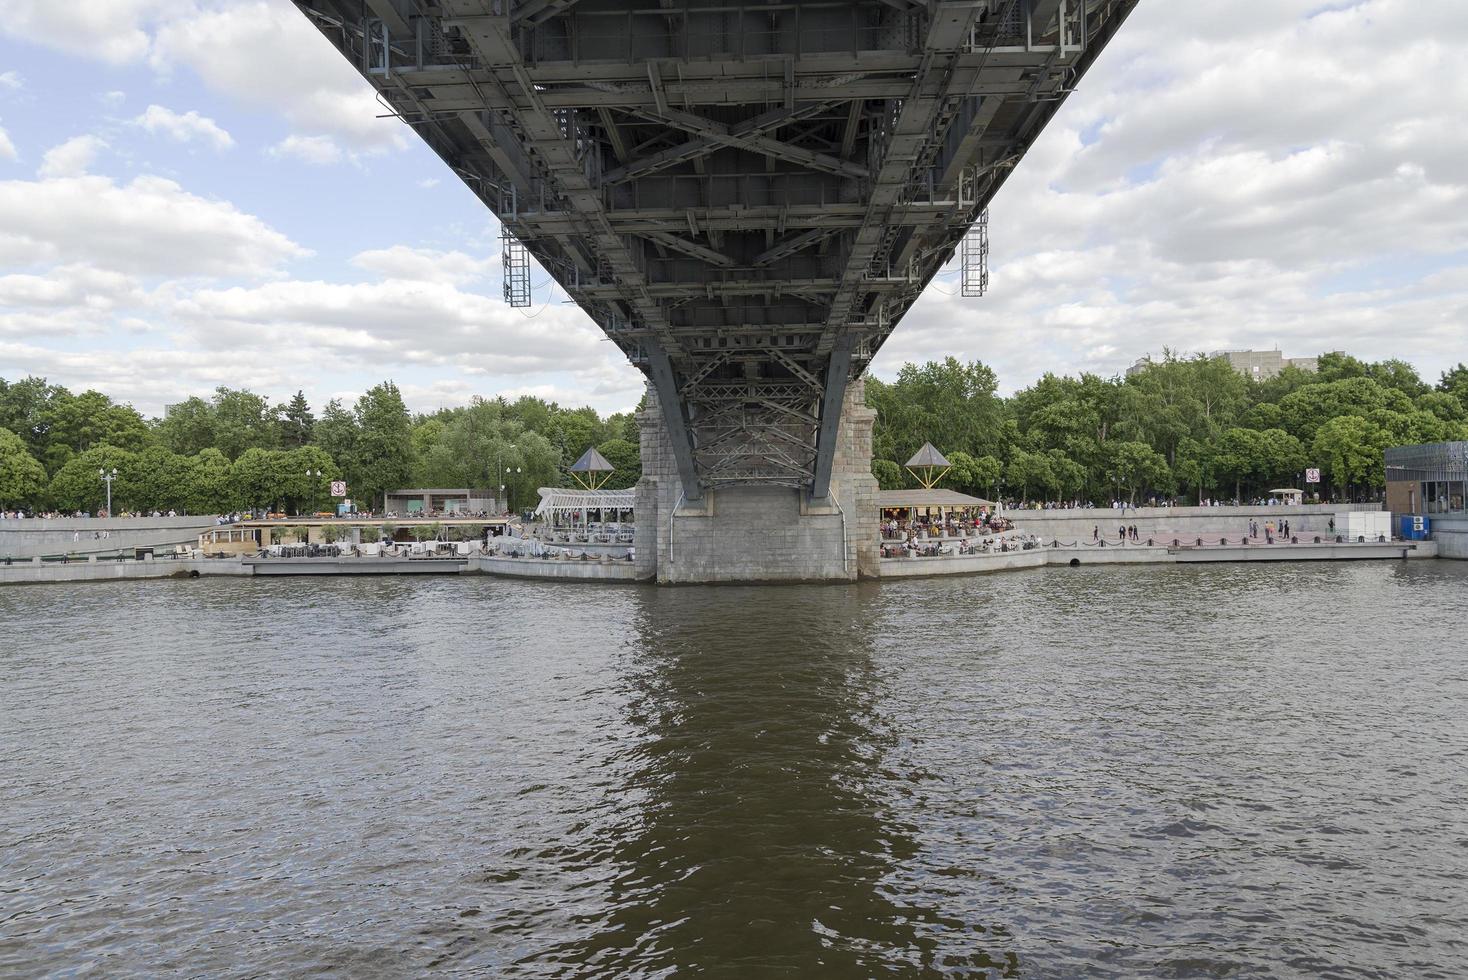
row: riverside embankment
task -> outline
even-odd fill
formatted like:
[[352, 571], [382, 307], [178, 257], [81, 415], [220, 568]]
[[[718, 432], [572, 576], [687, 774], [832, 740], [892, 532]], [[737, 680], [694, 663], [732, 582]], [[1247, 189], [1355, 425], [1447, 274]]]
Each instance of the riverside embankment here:
[[35, 557], [72, 555], [84, 558], [91, 555], [110, 555], [142, 548], [164, 549], [196, 544], [201, 533], [219, 525], [215, 516], [186, 516], [181, 517], [53, 518], [20, 518], [0, 519], [0, 559], [29, 559]]
[[1175, 538], [1186, 541], [1202, 538], [1242, 537], [1248, 533], [1250, 521], [1262, 526], [1269, 522], [1290, 521], [1292, 535], [1332, 537], [1331, 522], [1339, 514], [1354, 511], [1380, 511], [1380, 503], [1333, 504], [1202, 507], [1128, 507], [1122, 508], [1010, 509], [1003, 513], [1020, 529], [1048, 541], [1091, 541], [1094, 528], [1103, 540], [1115, 542], [1119, 528], [1137, 526], [1140, 538], [1170, 541]]
[[[592, 582], [638, 582], [636, 566], [628, 561], [533, 558], [514, 558], [497, 555], [475, 555], [460, 558], [420, 559], [370, 557], [311, 558], [253, 558], [106, 560], [93, 559], [66, 562], [33, 560], [0, 565], [0, 584], [29, 584], [179, 577], [451, 575], [478, 574], [515, 578]], [[1051, 544], [1025, 550], [999, 551], [969, 555], [882, 559], [879, 578], [890, 579], [978, 574], [1051, 566], [1389, 560], [1436, 558], [1439, 553], [1435, 542], [1387, 541], [1383, 542], [1241, 544], [1200, 546]]]

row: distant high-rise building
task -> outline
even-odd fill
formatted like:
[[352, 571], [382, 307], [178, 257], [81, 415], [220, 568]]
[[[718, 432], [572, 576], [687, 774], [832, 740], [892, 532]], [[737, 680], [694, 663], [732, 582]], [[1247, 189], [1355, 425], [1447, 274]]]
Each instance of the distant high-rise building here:
[[[1266, 380], [1275, 377], [1288, 365], [1308, 372], [1316, 372], [1318, 368], [1318, 356], [1287, 358], [1278, 350], [1221, 350], [1212, 352], [1207, 356], [1222, 358], [1228, 361], [1237, 372], [1256, 381]], [[1135, 362], [1126, 372], [1128, 377], [1143, 371], [1152, 361], [1149, 355]]]
[[1234, 369], [1245, 376], [1257, 381], [1264, 380], [1275, 377], [1288, 365], [1312, 373], [1318, 371], [1318, 357], [1307, 357], [1285, 358], [1279, 350], [1262, 351], [1248, 350], [1225, 350], [1211, 352], [1209, 357], [1220, 357], [1226, 359]]

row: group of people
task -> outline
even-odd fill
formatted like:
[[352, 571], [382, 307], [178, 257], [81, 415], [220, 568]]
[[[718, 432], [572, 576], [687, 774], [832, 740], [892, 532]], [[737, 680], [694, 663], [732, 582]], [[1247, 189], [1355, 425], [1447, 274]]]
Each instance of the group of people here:
[[1001, 533], [1014, 529], [1014, 523], [996, 513], [982, 509], [977, 516], [950, 514], [943, 518], [919, 518], [912, 520], [890, 518], [880, 523], [883, 539], [913, 541], [920, 537], [933, 538], [951, 538]]
[[972, 540], [963, 537], [956, 542], [945, 543], [937, 538], [922, 540], [909, 539], [899, 544], [883, 544], [880, 552], [882, 558], [912, 558], [921, 557], [960, 556], [1028, 550], [1040, 547], [1041, 542], [1034, 534], [1007, 536], [1001, 535]]
[[[1291, 531], [1291, 522], [1287, 519], [1281, 519], [1277, 527], [1274, 521], [1267, 521], [1263, 527], [1266, 539], [1272, 541], [1276, 533], [1282, 538], [1289, 538]], [[1261, 529], [1259, 522], [1255, 520], [1249, 520], [1249, 534], [1251, 538], [1259, 538]], [[1334, 517], [1330, 521], [1331, 530], [1334, 531]]]
[[[1141, 541], [1139, 529], [1135, 524], [1119, 526], [1117, 533], [1117, 538], [1120, 543], [1125, 543], [1129, 541], [1138, 543]], [[1100, 542], [1102, 538], [1099, 525], [1093, 525], [1093, 542]]]

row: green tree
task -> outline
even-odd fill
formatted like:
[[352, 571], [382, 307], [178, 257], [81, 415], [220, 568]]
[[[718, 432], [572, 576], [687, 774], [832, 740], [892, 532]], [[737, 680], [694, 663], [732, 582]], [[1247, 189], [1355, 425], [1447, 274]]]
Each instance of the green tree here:
[[1232, 427], [1223, 432], [1213, 456], [1214, 465], [1219, 476], [1234, 483], [1236, 501], [1245, 500], [1242, 490], [1244, 482], [1253, 480], [1263, 472], [1265, 452], [1261, 435], [1258, 431], [1240, 427]]
[[[418, 421], [413, 426], [411, 439], [414, 462], [413, 486], [418, 487], [467, 487], [471, 482], [465, 471], [465, 462], [445, 440], [447, 425], [444, 418], [436, 415]], [[447, 413], [446, 418], [452, 419], [452, 415]]]
[[1174, 467], [1174, 477], [1182, 487], [1193, 487], [1195, 491], [1195, 501], [1201, 503], [1205, 497], [1205, 490], [1213, 486], [1214, 460], [1214, 447], [1212, 443], [1188, 438], [1179, 448], [1178, 457]]
[[630, 488], [635, 485], [641, 477], [641, 461], [639, 445], [620, 438], [615, 438], [602, 443], [597, 450], [616, 468], [605, 486], [610, 489]]
[[312, 441], [315, 419], [303, 391], [298, 390], [289, 403], [278, 407], [275, 411], [279, 419], [281, 446], [297, 448], [303, 447]]
[[244, 389], [234, 390], [222, 386], [216, 389], [212, 402], [214, 420], [213, 445], [232, 460], [236, 460], [246, 451], [253, 448], [272, 449], [279, 445], [280, 432], [275, 412], [265, 397]]
[[195, 396], [165, 407], [164, 417], [156, 424], [156, 435], [165, 448], [175, 453], [191, 456], [215, 444], [215, 408], [209, 401]]
[[330, 483], [341, 478], [341, 470], [329, 454], [319, 446], [310, 445], [283, 452], [282, 469], [283, 495], [287, 507], [300, 514], [307, 514], [334, 509], [336, 503], [330, 494]]
[[993, 371], [979, 362], [962, 363], [951, 357], [941, 362], [903, 366], [895, 382], [889, 385], [870, 378], [866, 385], [867, 402], [879, 412], [874, 433], [874, 454], [902, 463], [928, 441], [945, 453], [964, 452], [977, 456], [994, 450], [1003, 406], [994, 394], [998, 383]]
[[1302, 387], [1286, 396], [1279, 401], [1284, 428], [1307, 444], [1312, 442], [1319, 428], [1333, 418], [1354, 414], [1364, 417], [1372, 411], [1386, 410], [1404, 413], [1412, 411], [1412, 399], [1399, 390], [1385, 387], [1370, 378], [1354, 377]]
[[351, 495], [361, 497], [361, 491], [357, 484], [356, 452], [359, 430], [356, 416], [337, 399], [333, 399], [328, 402], [314, 428], [315, 443], [322, 449], [341, 467]]
[[[1454, 396], [1463, 406], [1468, 407], [1468, 366], [1460, 362], [1455, 366], [1442, 374], [1436, 387], [1437, 391]], [[26, 379], [31, 381], [36, 379]]]
[[1347, 415], [1331, 419], [1320, 426], [1313, 442], [1315, 456], [1329, 477], [1333, 488], [1350, 496], [1354, 487], [1380, 487], [1384, 481], [1384, 453], [1391, 441], [1388, 433], [1378, 425], [1358, 415]]
[[185, 505], [190, 512], [196, 514], [222, 514], [233, 509], [234, 502], [231, 479], [231, 462], [217, 449], [210, 447], [189, 458], [190, 472], [189, 489]]
[[48, 494], [55, 506], [64, 511], [83, 511], [95, 514], [105, 508], [107, 489], [98, 472], [117, 470], [119, 475], [112, 483], [113, 513], [120, 513], [130, 509], [132, 490], [130, 477], [136, 470], [134, 453], [108, 445], [98, 445], [70, 457], [52, 478]]
[[1020, 488], [1022, 500], [1029, 500], [1031, 489], [1046, 490], [1054, 485], [1055, 477], [1048, 456], [1021, 450], [1015, 453], [1009, 462], [1006, 472], [1007, 484], [1012, 488]]
[[878, 481], [879, 489], [884, 490], [902, 489], [905, 484], [905, 475], [901, 466], [890, 459], [874, 458], [872, 462], [872, 472]]
[[968, 493], [995, 496], [997, 492], [997, 486], [1002, 474], [1002, 464], [995, 457], [987, 455], [976, 458], [964, 452], [955, 452], [949, 458], [952, 465], [945, 479], [953, 489]]
[[114, 404], [105, 394], [90, 390], [74, 396], [62, 388], [57, 388], [47, 406], [45, 424], [47, 429], [45, 459], [48, 470], [54, 472], [75, 454], [82, 453], [95, 446], [106, 445], [132, 452], [143, 448], [152, 442], [153, 436], [145, 421], [131, 406]]
[[47, 481], [44, 467], [31, 455], [22, 439], [9, 429], [0, 428], [0, 509], [37, 508], [45, 491]]
[[374, 502], [384, 501], [386, 491], [403, 487], [410, 481], [413, 470], [412, 434], [409, 416], [399, 390], [393, 382], [385, 381], [373, 387], [358, 399], [356, 406], [357, 435], [352, 457], [356, 483], [355, 494]]
[[1257, 472], [1268, 482], [1279, 485], [1293, 486], [1309, 462], [1308, 454], [1299, 439], [1281, 429], [1273, 428], [1259, 433], [1258, 446], [1260, 457]]
[[1068, 500], [1078, 498], [1084, 491], [1088, 478], [1085, 467], [1073, 460], [1063, 450], [1053, 449], [1046, 454], [1053, 477], [1052, 487], [1060, 499]]
[[231, 464], [230, 481], [231, 495], [235, 506], [240, 509], [256, 513], [275, 511], [284, 506], [286, 475], [284, 453], [254, 447], [246, 450]]
[[1419, 410], [1429, 412], [1444, 421], [1453, 422], [1468, 421], [1468, 406], [1457, 396], [1445, 391], [1436, 390], [1418, 397], [1415, 404]]
[[162, 446], [152, 446], [135, 455], [129, 472], [130, 494], [135, 506], [143, 510], [176, 511], [187, 511], [193, 495], [193, 483], [197, 475], [191, 458], [177, 454]]
[[0, 428], [7, 429], [21, 438], [31, 456], [39, 461], [45, 459], [48, 442], [51, 403], [61, 392], [69, 396], [64, 388], [51, 385], [43, 378], [28, 377], [9, 384], [0, 377]]
[[1127, 493], [1131, 504], [1135, 505], [1137, 492], [1150, 489], [1165, 492], [1170, 488], [1171, 473], [1165, 458], [1143, 442], [1136, 441], [1113, 441], [1107, 445], [1107, 475], [1113, 486]]

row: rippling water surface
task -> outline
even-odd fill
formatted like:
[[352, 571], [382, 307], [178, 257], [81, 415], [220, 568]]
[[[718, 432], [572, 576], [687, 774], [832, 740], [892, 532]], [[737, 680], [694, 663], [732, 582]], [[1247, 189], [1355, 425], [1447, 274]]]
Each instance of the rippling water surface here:
[[853, 587], [672, 589], [536, 584], [482, 578], [151, 581], [0, 589], [0, 975], [397, 976], [439, 972], [515, 977], [1215, 976], [1456, 977], [1468, 976], [1468, 564], [1429, 562], [1170, 568], [1085, 568]]

